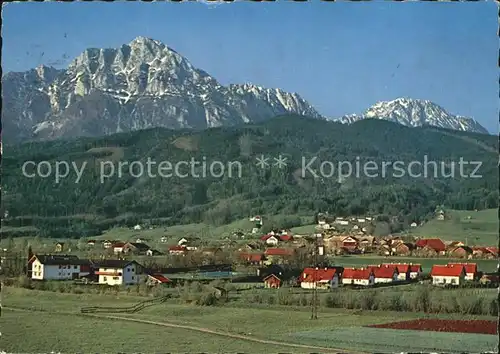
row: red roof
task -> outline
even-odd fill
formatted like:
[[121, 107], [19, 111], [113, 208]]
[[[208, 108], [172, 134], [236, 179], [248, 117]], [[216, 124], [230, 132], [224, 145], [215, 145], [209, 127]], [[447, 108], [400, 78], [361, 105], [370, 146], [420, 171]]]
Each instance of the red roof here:
[[186, 249], [186, 247], [185, 246], [175, 245], [169, 247], [169, 251], [185, 251]]
[[152, 277], [157, 280], [161, 283], [166, 283], [170, 282], [170, 279], [169, 279], [165, 277], [161, 274], [152, 274], [154, 275], [149, 275]]
[[274, 274], [271, 274], [267, 276], [262, 280], [265, 282], [271, 280], [273, 278], [279, 281], [280, 283], [281, 281], [281, 279], [279, 277]]
[[382, 266], [392, 266], [396, 267], [399, 273], [406, 273], [410, 271], [410, 265], [408, 264], [400, 263], [398, 264], [392, 263], [388, 264], [382, 264]]
[[410, 272], [421, 272], [422, 270], [422, 268], [420, 264], [410, 264]]
[[433, 249], [437, 252], [445, 251], [446, 247], [446, 246], [441, 239], [435, 238], [431, 238], [429, 239], [421, 239], [416, 242], [416, 246], [419, 247], [423, 248], [423, 247], [427, 246]]
[[421, 272], [421, 265], [419, 264], [396, 263], [384, 263], [381, 265], [393, 265], [397, 267], [399, 273], [415, 272]]
[[282, 235], [279, 237], [281, 241], [289, 241], [293, 239], [294, 238], [290, 235]]
[[345, 268], [342, 276], [343, 276], [344, 279], [369, 279], [370, 274], [372, 274], [374, 270], [367, 268], [362, 268], [358, 269], [352, 268]]
[[114, 242], [112, 245], [112, 247], [122, 247], [126, 244], [123, 242]]
[[499, 248], [497, 247], [485, 247], [485, 250], [491, 253], [496, 256], [500, 255], [499, 254]]
[[448, 265], [433, 265], [430, 276], [460, 276], [463, 271], [464, 271], [464, 267], [456, 266], [453, 267]]
[[314, 282], [327, 281], [331, 281], [336, 273], [336, 268], [318, 268], [317, 270], [314, 268], [305, 268], [299, 277], [299, 282]]
[[266, 234], [268, 235], [265, 235], [260, 238], [262, 241], [266, 241], [268, 239], [272, 237], [274, 237], [277, 235]]
[[395, 272], [400, 272], [395, 264], [382, 264], [380, 265], [375, 265], [377, 266], [371, 265], [367, 266], [367, 268], [373, 270], [374, 274], [376, 278], [392, 278]]
[[453, 266], [457, 266], [465, 268], [465, 272], [468, 273], [477, 273], [477, 264], [475, 263], [450, 263], [452, 262], [448, 263], [448, 266], [453, 267]]
[[292, 249], [276, 248], [269, 248], [265, 250], [265, 255], [270, 256], [291, 256], [293, 255], [293, 251]]
[[258, 262], [262, 260], [264, 255], [261, 253], [240, 253], [240, 258], [246, 261], [251, 262]]

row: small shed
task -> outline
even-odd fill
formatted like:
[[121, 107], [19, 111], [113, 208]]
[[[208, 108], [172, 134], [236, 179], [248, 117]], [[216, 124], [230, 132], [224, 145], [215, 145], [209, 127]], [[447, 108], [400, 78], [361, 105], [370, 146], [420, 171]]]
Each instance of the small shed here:
[[277, 276], [274, 274], [270, 274], [263, 279], [265, 288], [280, 288], [281, 286], [281, 279]]

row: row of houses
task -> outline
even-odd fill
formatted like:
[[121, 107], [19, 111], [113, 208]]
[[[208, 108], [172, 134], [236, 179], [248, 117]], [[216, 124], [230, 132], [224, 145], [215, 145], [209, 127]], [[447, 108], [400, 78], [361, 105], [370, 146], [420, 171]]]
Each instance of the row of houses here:
[[326, 253], [336, 253], [340, 252], [347, 253], [362, 253], [368, 251], [374, 251], [380, 254], [388, 256], [407, 256], [412, 254], [429, 257], [434, 256], [448, 256], [454, 258], [497, 258], [499, 254], [499, 247], [487, 247], [483, 246], [477, 247], [470, 247], [459, 241], [446, 242], [438, 238], [419, 239], [414, 242], [406, 242], [402, 239], [398, 237], [388, 237], [378, 239], [372, 236], [360, 236], [362, 237], [337, 235], [323, 238]]
[[[385, 263], [378, 265], [370, 265], [358, 268], [327, 267], [305, 268], [298, 278], [298, 282], [303, 289], [324, 289], [335, 288], [340, 285], [369, 286], [382, 283], [395, 283], [419, 279], [422, 274], [422, 268], [420, 264], [393, 263]], [[433, 265], [430, 275], [433, 285], [445, 285], [458, 286], [468, 282], [483, 280], [487, 282], [494, 281], [498, 282], [498, 277], [494, 279], [487, 275], [479, 278], [480, 273], [476, 263], [449, 263], [445, 265]], [[272, 274], [263, 279], [266, 287], [279, 287], [281, 283], [280, 275]]]
[[89, 280], [98, 284], [115, 286], [118, 285], [133, 285], [138, 284], [144, 281], [149, 284], [160, 283], [166, 283], [170, 281], [159, 274], [149, 274], [142, 265], [135, 261], [131, 260], [102, 260], [95, 262], [85, 259], [81, 259], [73, 255], [32, 255], [28, 262], [28, 276], [34, 280]]

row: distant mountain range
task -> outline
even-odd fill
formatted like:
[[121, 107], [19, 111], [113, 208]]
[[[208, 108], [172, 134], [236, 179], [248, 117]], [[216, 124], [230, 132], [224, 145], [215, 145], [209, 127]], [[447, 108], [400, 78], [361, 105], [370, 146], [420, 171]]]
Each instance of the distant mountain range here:
[[489, 132], [476, 121], [471, 118], [450, 114], [442, 107], [428, 100], [424, 100], [405, 98], [399, 98], [391, 101], [378, 102], [360, 115], [355, 114], [347, 115], [337, 119], [340, 122], [349, 124], [364, 119], [383, 119], [411, 127], [415, 127], [429, 125], [449, 129], [487, 134]]
[[[261, 121], [283, 114], [296, 114], [322, 119], [327, 119], [297, 93], [289, 93], [279, 89], [270, 89], [249, 84], [224, 86], [204, 71], [196, 68], [185, 58], [161, 42], [143, 37], [139, 37], [117, 49], [87, 49], [70, 64], [67, 69], [60, 70], [44, 66], [24, 72], [9, 72], [2, 77], [3, 97], [2, 121], [3, 139], [9, 143], [29, 140], [50, 139], [62, 137], [99, 136], [154, 127], [203, 129], [209, 127], [228, 126]], [[488, 133], [485, 129], [473, 119], [452, 115], [431, 102], [407, 99], [398, 99], [394, 101], [378, 103], [362, 115], [351, 115], [340, 118], [340, 122], [349, 123], [366, 118], [377, 118], [386, 119], [410, 126], [431, 125], [458, 130]]]

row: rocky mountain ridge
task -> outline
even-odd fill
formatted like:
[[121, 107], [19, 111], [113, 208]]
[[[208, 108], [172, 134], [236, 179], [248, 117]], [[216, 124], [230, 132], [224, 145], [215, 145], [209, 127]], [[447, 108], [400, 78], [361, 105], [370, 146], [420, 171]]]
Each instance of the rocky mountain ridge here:
[[261, 121], [278, 115], [292, 113], [318, 118], [324, 118], [306, 101], [296, 93], [289, 93], [279, 89], [269, 89], [250, 84], [224, 86], [204, 71], [196, 68], [185, 58], [161, 42], [143, 37], [139, 37], [117, 49], [87, 49], [70, 63], [66, 70], [58, 70], [44, 66], [22, 73], [8, 73], [1, 79], [4, 86], [4, 107], [2, 114], [7, 140], [23, 140], [31, 138], [51, 138], [81, 136], [98, 136], [120, 132], [157, 127], [201, 129], [211, 127]]
[[474, 119], [457, 115], [453, 115], [440, 106], [428, 100], [424, 100], [407, 98], [398, 98], [394, 100], [379, 102], [368, 109], [361, 115], [355, 114], [346, 115], [336, 120], [343, 123], [350, 124], [363, 119], [383, 119], [411, 127], [415, 127], [428, 125], [455, 130], [489, 134], [489, 132]]

